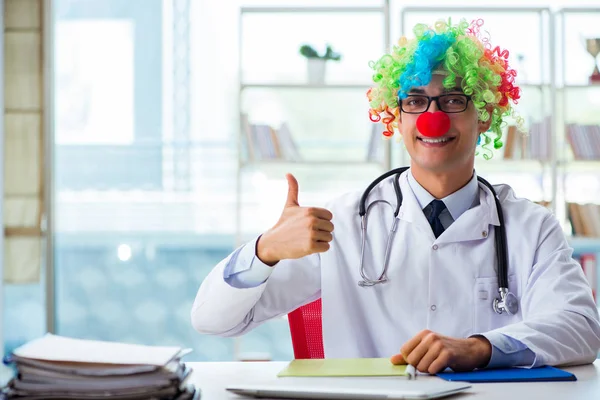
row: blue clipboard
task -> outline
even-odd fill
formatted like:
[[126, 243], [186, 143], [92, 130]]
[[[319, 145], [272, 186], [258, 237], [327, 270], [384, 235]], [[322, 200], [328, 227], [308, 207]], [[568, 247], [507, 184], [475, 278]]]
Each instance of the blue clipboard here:
[[575, 375], [566, 371], [550, 366], [529, 369], [525, 368], [511, 368], [479, 370], [468, 372], [446, 372], [438, 373], [437, 376], [448, 381], [459, 381], [475, 383], [508, 382], [524, 382], [557, 381], [576, 381], [577, 379]]

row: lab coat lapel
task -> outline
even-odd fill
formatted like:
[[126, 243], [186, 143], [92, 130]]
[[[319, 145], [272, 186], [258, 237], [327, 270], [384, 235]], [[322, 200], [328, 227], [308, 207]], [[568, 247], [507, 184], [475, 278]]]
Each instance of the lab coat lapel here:
[[408, 182], [407, 176], [405, 171], [400, 178], [400, 186], [402, 191], [403, 199], [399, 214], [401, 220], [411, 223], [414, 227], [428, 235], [432, 242], [441, 243], [450, 243], [486, 239], [489, 235], [490, 225], [499, 225], [499, 221], [494, 202], [493, 196], [489, 189], [480, 183], [479, 188], [480, 204], [464, 213], [436, 239], [428, 222]]
[[480, 183], [479, 186], [479, 196], [480, 204], [477, 206], [468, 210], [464, 213], [445, 230], [436, 241], [438, 243], [448, 243], [479, 240], [486, 239], [490, 234], [491, 226], [499, 226], [499, 219], [496, 209], [493, 195], [489, 189]]
[[403, 197], [402, 205], [399, 211], [399, 218], [404, 221], [411, 223], [413, 227], [421, 231], [429, 237], [434, 242], [435, 237], [427, 219], [416, 198], [408, 182], [407, 171], [400, 176], [400, 186]]

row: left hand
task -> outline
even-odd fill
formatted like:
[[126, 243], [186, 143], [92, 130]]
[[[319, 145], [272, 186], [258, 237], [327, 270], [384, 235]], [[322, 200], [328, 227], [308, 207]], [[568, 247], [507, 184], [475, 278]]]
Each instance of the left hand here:
[[460, 339], [444, 336], [428, 330], [423, 330], [403, 345], [399, 354], [392, 356], [390, 361], [395, 365], [407, 363], [414, 366], [420, 372], [435, 374], [449, 367], [456, 371], [470, 371], [477, 368], [484, 368], [490, 361], [492, 348], [490, 343], [484, 336], [477, 336], [465, 339]]

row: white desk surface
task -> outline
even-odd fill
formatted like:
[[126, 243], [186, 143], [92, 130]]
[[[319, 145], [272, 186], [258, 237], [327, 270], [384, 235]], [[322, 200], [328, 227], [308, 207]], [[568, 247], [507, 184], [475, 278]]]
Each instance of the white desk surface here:
[[[535, 400], [570, 399], [585, 400], [589, 399], [600, 400], [600, 359], [591, 365], [563, 368], [575, 374], [578, 380], [574, 382], [507, 383], [485, 383], [475, 384], [464, 393], [450, 397], [452, 399], [516, 400], [520, 399]], [[276, 379], [276, 374], [286, 366], [287, 362], [192, 362], [187, 363], [193, 370], [189, 382], [194, 384], [202, 390], [202, 400], [243, 399], [244, 397], [228, 393], [224, 389], [228, 384], [247, 383]], [[427, 380], [440, 379], [434, 376], [419, 375], [418, 379]], [[280, 378], [280, 379], [304, 381], [317, 378]], [[337, 378], [342, 379], [406, 379], [404, 378]]]

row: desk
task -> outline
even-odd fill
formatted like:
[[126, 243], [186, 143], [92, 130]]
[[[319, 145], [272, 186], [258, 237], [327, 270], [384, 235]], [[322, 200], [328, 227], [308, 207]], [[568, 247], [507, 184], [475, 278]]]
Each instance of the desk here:
[[[507, 383], [496, 383], [476, 384], [464, 394], [453, 396], [452, 399], [516, 400], [521, 399], [534, 400], [538, 399], [549, 400], [555, 399], [600, 400], [600, 360], [596, 360], [595, 364], [564, 369], [577, 375], [578, 381], [574, 382]], [[195, 363], [191, 362], [187, 364], [194, 370], [189, 382], [194, 384], [202, 390], [202, 400], [242, 399], [243, 397], [228, 393], [223, 389], [230, 383], [251, 383], [258, 380], [262, 381], [275, 378], [276, 374], [286, 366], [288, 362], [201, 362]], [[419, 376], [418, 379], [428, 380], [439, 379], [433, 376]], [[403, 378], [357, 378], [361, 379], [405, 379]], [[295, 379], [302, 380], [319, 378], [280, 378], [291, 380]]]

